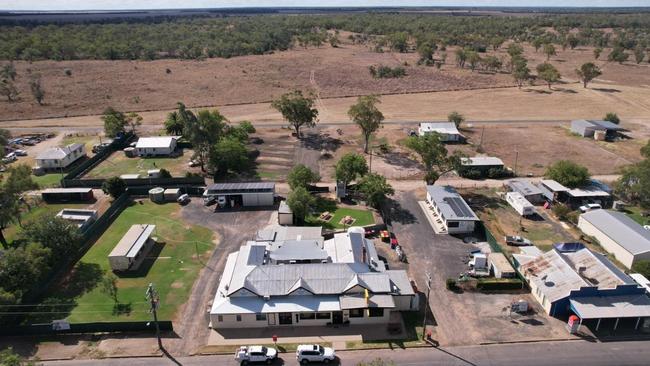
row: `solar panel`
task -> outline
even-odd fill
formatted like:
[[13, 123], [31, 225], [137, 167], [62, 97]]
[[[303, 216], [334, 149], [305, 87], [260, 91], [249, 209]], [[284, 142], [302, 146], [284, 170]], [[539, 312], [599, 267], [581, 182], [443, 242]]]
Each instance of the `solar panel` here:
[[472, 211], [470, 210], [462, 199], [458, 197], [448, 197], [444, 199], [447, 204], [452, 208], [457, 217], [473, 217]]

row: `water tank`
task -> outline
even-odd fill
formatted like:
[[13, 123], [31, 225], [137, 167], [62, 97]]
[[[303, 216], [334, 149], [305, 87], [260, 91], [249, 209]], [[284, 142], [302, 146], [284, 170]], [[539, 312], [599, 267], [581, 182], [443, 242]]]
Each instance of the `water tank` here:
[[606, 131], [600, 130], [598, 130], [594, 132], [594, 140], [599, 141], [604, 141], [606, 138]]
[[163, 203], [164, 201], [164, 188], [160, 187], [156, 187], [149, 190], [149, 197], [152, 202], [159, 203]]

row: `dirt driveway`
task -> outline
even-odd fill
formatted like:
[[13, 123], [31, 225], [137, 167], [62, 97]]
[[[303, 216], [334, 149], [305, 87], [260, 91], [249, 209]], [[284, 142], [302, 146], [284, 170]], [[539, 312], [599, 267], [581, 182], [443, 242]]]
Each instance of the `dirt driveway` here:
[[245, 241], [250, 240], [257, 231], [268, 224], [272, 211], [262, 210], [224, 212], [213, 213], [211, 207], [204, 207], [200, 198], [193, 198], [191, 203], [184, 207], [181, 211], [182, 219], [191, 224], [203, 226], [214, 231], [218, 234], [220, 242], [194, 284], [190, 297], [180, 310], [174, 322], [174, 329], [178, 337], [167, 342], [168, 350], [175, 355], [189, 355], [194, 353], [202, 346], [206, 344], [209, 331], [208, 303], [212, 300], [216, 292], [228, 254], [237, 250]]
[[[460, 239], [447, 235], [435, 235], [416, 201], [424, 199], [423, 192], [399, 192], [395, 198], [401, 205], [394, 215], [393, 228], [409, 259], [409, 273], [422, 288], [425, 283], [425, 272], [429, 271], [433, 279], [430, 299], [429, 303], [436, 322], [434, 337], [442, 346], [550, 339], [566, 339], [570, 337], [565, 330], [563, 322], [546, 316], [530, 294], [488, 294], [468, 292], [459, 294], [446, 290], [444, 281], [448, 278], [457, 278], [459, 273], [466, 270], [466, 260], [469, 250], [475, 247], [470, 244], [466, 244]], [[535, 309], [534, 315], [509, 317], [508, 309], [511, 302], [525, 298]]]

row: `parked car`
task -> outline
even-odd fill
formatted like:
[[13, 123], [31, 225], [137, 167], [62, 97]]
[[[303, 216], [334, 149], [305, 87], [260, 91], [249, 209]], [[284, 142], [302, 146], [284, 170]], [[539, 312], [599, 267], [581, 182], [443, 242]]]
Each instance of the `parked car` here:
[[28, 155], [27, 151], [19, 149], [18, 149], [14, 151], [14, 154], [17, 156], [26, 156]]
[[180, 204], [186, 204], [190, 202], [191, 200], [188, 194], [182, 194], [182, 195], [178, 197], [177, 202]]
[[13, 162], [17, 160], [16, 154], [14, 153], [10, 153], [6, 155], [5, 156], [2, 160], [3, 163], [7, 164]]
[[298, 345], [296, 352], [297, 361], [303, 364], [307, 364], [311, 362], [317, 362], [328, 363], [335, 360], [335, 353], [333, 349], [328, 347], [324, 347], [320, 345], [310, 344], [312, 345]]
[[520, 236], [505, 236], [505, 241], [507, 245], [516, 246], [529, 246], [534, 244], [529, 240]]
[[188, 164], [189, 167], [196, 167], [200, 165], [199, 161], [195, 160], [190, 160]]
[[274, 362], [277, 357], [277, 351], [276, 349], [263, 346], [242, 346], [236, 351], [235, 356], [235, 360], [239, 362], [242, 366], [250, 363], [263, 363], [270, 364]]
[[210, 206], [216, 203], [217, 201], [217, 197], [215, 196], [206, 196], [205, 198], [204, 196], [203, 202], [205, 206]]
[[591, 203], [579, 207], [579, 208], [582, 213], [586, 213], [586, 212], [598, 209], [600, 209], [603, 207], [599, 204]]

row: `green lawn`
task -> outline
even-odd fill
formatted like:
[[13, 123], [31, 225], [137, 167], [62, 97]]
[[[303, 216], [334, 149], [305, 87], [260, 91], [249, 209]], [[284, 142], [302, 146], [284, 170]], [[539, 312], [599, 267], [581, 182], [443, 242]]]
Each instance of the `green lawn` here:
[[138, 158], [140, 157], [130, 158], [126, 157], [122, 151], [117, 151], [112, 154], [104, 161], [90, 171], [85, 177], [88, 178], [106, 178], [128, 174], [140, 174], [146, 176], [148, 170], [157, 169], [166, 169], [175, 177], [184, 176], [188, 167], [187, 165], [192, 155], [191, 151], [186, 150], [184, 154], [178, 157]]
[[639, 207], [635, 206], [634, 207], [630, 207], [626, 208], [626, 209], [628, 216], [638, 223], [642, 225], [649, 225], [650, 223], [650, 217], [643, 217], [641, 214], [644, 210]]
[[[371, 225], [375, 223], [373, 215], [371, 211], [366, 209], [357, 209], [337, 207], [336, 202], [332, 200], [322, 198], [318, 198], [315, 210], [315, 214], [307, 217], [307, 224], [317, 226], [322, 226], [328, 229], [342, 229], [348, 226], [340, 224], [341, 219], [348, 215], [356, 219], [352, 226], [364, 226]], [[329, 222], [325, 222], [319, 219], [320, 214], [327, 211], [331, 213], [333, 216]]]
[[37, 183], [40, 188], [44, 188], [59, 187], [62, 176], [60, 173], [53, 173], [51, 174], [47, 174], [40, 176], [32, 176], [33, 181]]
[[[160, 294], [159, 318], [163, 320], [171, 320], [178, 307], [186, 302], [193, 283], [215, 245], [212, 240], [213, 233], [206, 228], [184, 224], [178, 216], [179, 206], [173, 203], [158, 205], [147, 201], [142, 204], [135, 204], [125, 209], [74, 268], [68, 279], [64, 280], [60, 287], [53, 290], [51, 296], [46, 302], [69, 305], [65, 306], [54, 306], [55, 314], [45, 316], [56, 319], [67, 318], [71, 322], [134, 321], [151, 319], [144, 293], [149, 283], [153, 283]], [[137, 272], [129, 275], [118, 275], [118, 305], [101, 290], [101, 281], [110, 271], [107, 256], [126, 232], [133, 224], [156, 224], [156, 229], [153, 235], [158, 241]], [[47, 319], [40, 318], [29, 321], [42, 321]], [[197, 259], [197, 249], [200, 255]]]

